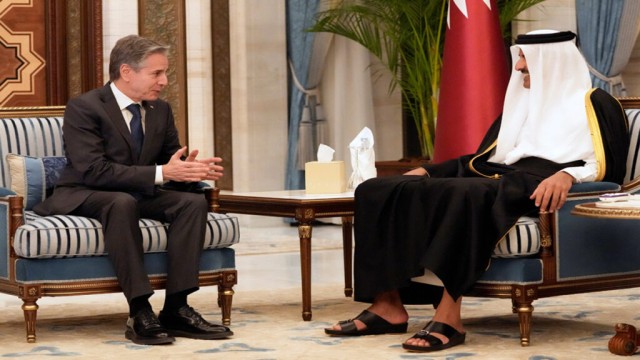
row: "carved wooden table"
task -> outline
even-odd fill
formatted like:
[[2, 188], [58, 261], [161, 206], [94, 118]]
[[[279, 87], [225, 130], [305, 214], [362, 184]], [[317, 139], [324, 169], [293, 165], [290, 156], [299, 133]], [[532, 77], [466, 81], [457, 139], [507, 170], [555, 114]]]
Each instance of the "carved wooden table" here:
[[294, 218], [298, 223], [298, 231], [300, 243], [302, 297], [302, 317], [306, 322], [312, 319], [311, 305], [311, 252], [312, 224], [317, 218], [341, 217], [342, 221], [343, 251], [344, 258], [345, 296], [351, 296], [353, 292], [352, 283], [352, 232], [354, 205], [353, 193], [309, 195], [303, 190], [286, 190], [284, 191], [254, 192], [215, 192], [213, 198], [213, 211], [221, 213], [233, 213]]
[[620, 206], [612, 207], [598, 206], [596, 202], [577, 204], [572, 211], [571, 214], [575, 215], [598, 218], [632, 219], [636, 220], [640, 219], [640, 207], [626, 207]]

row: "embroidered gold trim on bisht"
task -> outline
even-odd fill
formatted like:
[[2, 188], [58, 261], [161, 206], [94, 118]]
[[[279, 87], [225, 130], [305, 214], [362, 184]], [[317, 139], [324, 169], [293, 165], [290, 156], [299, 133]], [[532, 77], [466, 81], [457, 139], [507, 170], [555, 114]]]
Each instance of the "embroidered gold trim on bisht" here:
[[473, 162], [478, 158], [484, 155], [493, 150], [497, 145], [497, 140], [481, 153], [473, 157], [469, 162], [469, 166], [470, 170], [479, 175], [483, 177], [493, 179], [497, 179], [501, 178], [501, 175], [497, 174], [489, 175], [484, 174], [479, 171], [473, 166]]
[[594, 89], [589, 90], [585, 96], [585, 104], [588, 123], [593, 144], [597, 167], [597, 173], [595, 181], [600, 181], [604, 179], [606, 172], [606, 159], [603, 141], [597, 116], [591, 99], [591, 94], [596, 90]]

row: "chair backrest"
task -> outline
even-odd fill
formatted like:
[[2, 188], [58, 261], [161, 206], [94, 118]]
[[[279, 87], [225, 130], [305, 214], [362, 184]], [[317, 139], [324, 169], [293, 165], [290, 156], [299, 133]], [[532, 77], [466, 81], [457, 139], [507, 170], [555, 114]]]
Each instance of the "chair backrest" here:
[[6, 165], [6, 155], [12, 153], [36, 157], [53, 156], [64, 156], [64, 148], [62, 136], [62, 125], [65, 106], [48, 106], [44, 107], [12, 107], [0, 108], [0, 187], [10, 187], [9, 169]]
[[627, 169], [624, 181], [625, 185], [640, 176], [640, 98], [635, 97], [633, 98], [619, 98], [620, 102], [625, 110], [629, 121], [630, 139], [630, 143], [627, 161]]

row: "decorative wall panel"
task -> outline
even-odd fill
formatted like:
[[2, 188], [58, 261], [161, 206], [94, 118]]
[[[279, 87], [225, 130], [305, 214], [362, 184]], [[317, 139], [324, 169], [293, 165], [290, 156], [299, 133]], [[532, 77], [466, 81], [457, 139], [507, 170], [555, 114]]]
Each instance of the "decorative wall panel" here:
[[[172, 105], [177, 127], [180, 134], [180, 141], [184, 144], [188, 143], [187, 83], [186, 64], [187, 60], [185, 14], [185, 0], [138, 0], [139, 34], [170, 46], [169, 59], [170, 66], [168, 74], [169, 82], [162, 97]], [[213, 81], [214, 137], [214, 153], [224, 159], [232, 159], [230, 66], [229, 45], [229, 0], [212, 0], [211, 4], [212, 12], [212, 23]], [[225, 164], [225, 176], [215, 183], [221, 189], [231, 189], [233, 182], [233, 164], [228, 160]]]
[[102, 85], [102, 31], [101, 0], [0, 0], [0, 69], [0, 106], [22, 106], [65, 105], [68, 98]]
[[185, 0], [139, 0], [139, 31], [140, 35], [170, 46], [169, 57], [168, 85], [165, 89], [162, 97], [171, 104], [182, 144], [188, 144], [187, 137], [188, 131], [187, 127], [186, 56]]
[[67, 61], [67, 65], [65, 70], [69, 70], [66, 75], [69, 91], [69, 97], [72, 98], [82, 93], [82, 72], [78, 71], [73, 71], [73, 69], [80, 69], [82, 58], [78, 56], [73, 56], [74, 53], [79, 54], [82, 48], [82, 37], [79, 31], [74, 31], [79, 23], [82, 16], [81, 9], [81, 0], [67, 0], [67, 15], [70, 23], [67, 29], [67, 54], [69, 57]]
[[45, 69], [45, 2], [33, 0], [1, 0], [0, 5], [0, 60], [0, 106], [23, 106], [46, 104]]
[[66, 72], [68, 98], [72, 98], [80, 94], [104, 85], [103, 76], [102, 5], [102, 0], [64, 0], [67, 5], [66, 14], [67, 18], [66, 25], [66, 48], [61, 50], [66, 51]]
[[[226, 159], [233, 159], [232, 148], [231, 97], [230, 70], [229, 5], [229, 0], [212, 0], [212, 51], [213, 67], [212, 71], [214, 112], [214, 151], [216, 155]], [[225, 176], [216, 182], [216, 184], [220, 189], [231, 190], [233, 186], [233, 162], [225, 162]]]

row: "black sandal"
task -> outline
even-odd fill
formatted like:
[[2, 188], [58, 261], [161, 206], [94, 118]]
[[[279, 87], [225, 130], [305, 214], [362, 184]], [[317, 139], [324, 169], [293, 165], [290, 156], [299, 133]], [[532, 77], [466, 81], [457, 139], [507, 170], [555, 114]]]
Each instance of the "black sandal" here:
[[[340, 336], [354, 336], [373, 335], [393, 333], [406, 333], [408, 325], [407, 322], [399, 324], [392, 324], [381, 317], [367, 310], [363, 310], [356, 318], [338, 322], [342, 329], [338, 330], [331, 328], [325, 328], [325, 333], [329, 335]], [[358, 320], [365, 324], [367, 328], [360, 330], [358, 330], [354, 320]]]
[[[403, 343], [402, 347], [407, 350], [419, 352], [432, 352], [447, 349], [457, 345], [463, 344], [465, 341], [466, 333], [461, 333], [449, 325], [440, 322], [430, 321], [423, 329], [414, 335], [411, 339], [415, 338], [424, 340], [428, 342], [430, 346], [419, 346]], [[450, 340], [446, 344], [442, 342], [443, 341], [436, 337], [430, 334], [435, 333], [442, 334]]]

